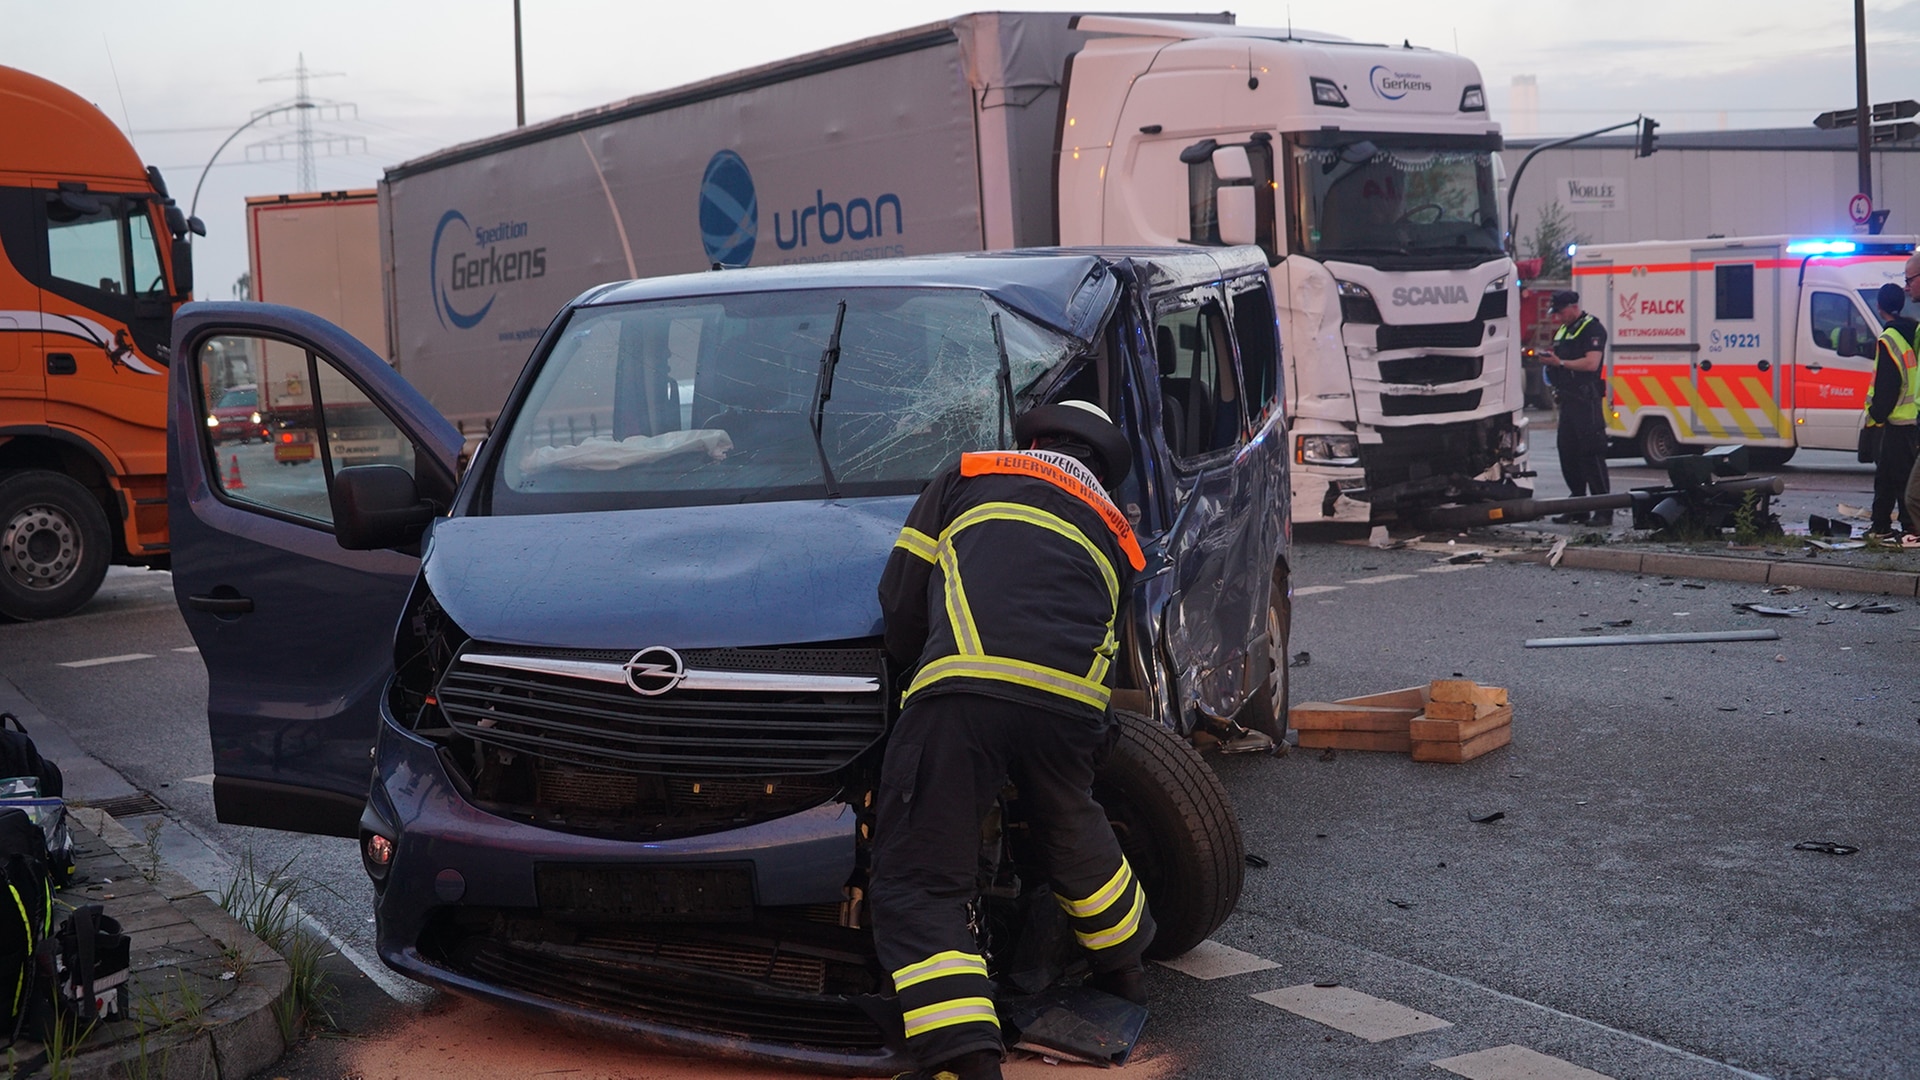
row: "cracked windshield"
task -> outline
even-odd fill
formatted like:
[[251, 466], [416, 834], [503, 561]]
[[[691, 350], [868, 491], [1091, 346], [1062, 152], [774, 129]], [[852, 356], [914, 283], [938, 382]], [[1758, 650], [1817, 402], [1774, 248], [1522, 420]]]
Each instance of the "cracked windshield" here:
[[1351, 257], [1363, 262], [1409, 258], [1424, 262], [1468, 255], [1473, 262], [1503, 253], [1491, 150], [1392, 147], [1364, 139], [1338, 146], [1290, 146], [1290, 216], [1298, 249], [1323, 258]]
[[962, 452], [1005, 446], [1011, 406], [1001, 376], [1016, 394], [1070, 354], [1070, 340], [1027, 321], [979, 293], [959, 290], [856, 289], [706, 297], [587, 310], [570, 325], [545, 364], [511, 431], [493, 491], [496, 513], [813, 498], [829, 491], [853, 495], [909, 493]]

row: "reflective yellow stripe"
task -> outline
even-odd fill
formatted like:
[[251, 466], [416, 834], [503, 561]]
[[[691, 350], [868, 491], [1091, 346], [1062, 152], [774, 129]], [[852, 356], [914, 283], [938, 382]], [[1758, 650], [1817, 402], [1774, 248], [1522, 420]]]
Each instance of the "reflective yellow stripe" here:
[[[33, 927], [18, 888], [8, 884], [9, 892], [14, 900], [22, 921], [22, 927], [27, 939], [23, 947], [23, 954], [31, 960], [36, 942], [32, 933]], [[27, 968], [24, 963], [17, 977], [12, 1006], [14, 1012], [18, 1013], [22, 1000], [24, 988], [24, 976]]]
[[1088, 680], [1105, 685], [1105, 675], [1117, 650], [1117, 641], [1113, 634], [1111, 621], [1108, 622], [1106, 639], [1096, 651], [1094, 659], [1087, 675]]
[[1051, 692], [1099, 709], [1106, 709], [1111, 692], [1102, 684], [1056, 669], [1011, 658], [979, 655], [942, 657], [923, 666], [905, 693], [910, 696], [930, 684], [943, 678], [968, 677], [1000, 681]]
[[943, 538], [939, 550], [939, 563], [944, 581], [945, 605], [958, 650], [965, 655], [981, 655], [984, 651], [980, 643], [978, 630], [973, 620], [960, 577], [957, 556], [952, 546]]
[[1096, 916], [1105, 911], [1122, 896], [1127, 886], [1133, 882], [1129, 866], [1123, 857], [1119, 867], [1111, 879], [1089, 897], [1078, 901], [1056, 894], [1056, 898], [1061, 907], [1072, 916], [1083, 918]]
[[983, 997], [969, 997], [955, 999], [908, 1011], [904, 1014], [905, 1034], [910, 1039], [944, 1027], [974, 1022], [987, 1023], [999, 1028], [997, 1013], [991, 1000]]
[[937, 562], [937, 543], [935, 539], [917, 530], [908, 527], [903, 528], [895, 546], [930, 563]]
[[1097, 564], [1107, 585], [1111, 602], [1118, 603], [1118, 580], [1112, 565], [1103, 552], [1078, 529], [1063, 518], [1037, 508], [1009, 502], [991, 502], [981, 504], [962, 513], [942, 532], [941, 543], [950, 546], [954, 536], [968, 527], [990, 520], [1009, 520], [1047, 529], [1080, 544]]
[[1134, 887], [1134, 904], [1126, 917], [1117, 925], [1109, 929], [1090, 934], [1076, 931], [1076, 936], [1083, 947], [1093, 951], [1112, 947], [1126, 941], [1137, 931], [1145, 905], [1143, 895], [1137, 883]]
[[988, 971], [982, 956], [955, 951], [949, 951], [936, 954], [928, 959], [902, 968], [892, 973], [896, 992], [932, 979], [952, 975], [976, 975], [986, 978]]

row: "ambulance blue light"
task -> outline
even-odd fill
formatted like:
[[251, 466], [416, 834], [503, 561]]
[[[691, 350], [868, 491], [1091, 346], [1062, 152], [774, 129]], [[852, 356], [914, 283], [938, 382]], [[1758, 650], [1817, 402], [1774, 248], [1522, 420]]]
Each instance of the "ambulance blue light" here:
[[1852, 241], [1840, 240], [1804, 240], [1790, 243], [1785, 250], [1791, 255], [1847, 255], [1857, 251], [1858, 245]]
[[1566, 254], [1570, 259], [1576, 255], [1578, 244], [1569, 244], [1566, 248]]

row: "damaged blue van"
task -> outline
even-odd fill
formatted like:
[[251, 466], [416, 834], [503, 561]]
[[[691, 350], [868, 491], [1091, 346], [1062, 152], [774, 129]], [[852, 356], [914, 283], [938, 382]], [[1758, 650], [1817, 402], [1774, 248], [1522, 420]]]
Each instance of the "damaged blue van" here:
[[[1116, 742], [1096, 789], [1161, 925], [1154, 956], [1184, 953], [1223, 923], [1238, 898], [1244, 852], [1225, 793], [1192, 742], [1257, 748], [1285, 734], [1290, 532], [1278, 336], [1265, 259], [1256, 248], [1045, 250], [716, 272], [605, 285], [581, 294], [552, 320], [486, 440], [463, 466], [460, 434], [374, 353], [328, 322], [292, 309], [251, 303], [189, 304], [175, 322], [169, 493], [176, 598], [208, 669], [215, 802], [221, 821], [356, 838], [373, 888], [381, 959], [417, 981], [690, 1051], [724, 1053], [806, 1068], [880, 1074], [906, 1067], [888, 982], [873, 958], [864, 896], [877, 770], [906, 675], [886, 660], [875, 584], [908, 510], [931, 476], [965, 452], [1008, 446], [1014, 417], [1038, 404], [1072, 398], [1100, 402], [1129, 435], [1138, 465], [1114, 499], [1132, 521], [1149, 563], [1124, 602]], [[982, 837], [982, 946], [1007, 1003], [1083, 974], [1025, 841], [1018, 791], [1009, 790]], [[272, 371], [274, 394], [300, 387], [300, 415], [269, 417], [271, 430], [318, 447], [317, 459], [274, 468], [273, 446], [217, 447], [204, 421], [216, 371]]]

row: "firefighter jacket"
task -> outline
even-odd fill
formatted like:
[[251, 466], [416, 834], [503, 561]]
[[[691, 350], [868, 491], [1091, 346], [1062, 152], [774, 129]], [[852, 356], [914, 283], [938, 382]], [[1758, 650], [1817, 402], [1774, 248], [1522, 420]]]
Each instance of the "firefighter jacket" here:
[[1915, 340], [1917, 326], [1914, 320], [1896, 317], [1880, 334], [1876, 351], [1875, 377], [1867, 392], [1866, 411], [1868, 425], [1912, 425], [1920, 416], [1920, 363], [1916, 363]]
[[1116, 611], [1144, 557], [1127, 521], [1100, 488], [1092, 473], [1070, 456], [1043, 451], [970, 453], [931, 483], [914, 506], [890, 556], [879, 587], [888, 653], [901, 665], [918, 664], [903, 699], [953, 691], [981, 694], [1099, 719], [1107, 713], [1113, 679]]

